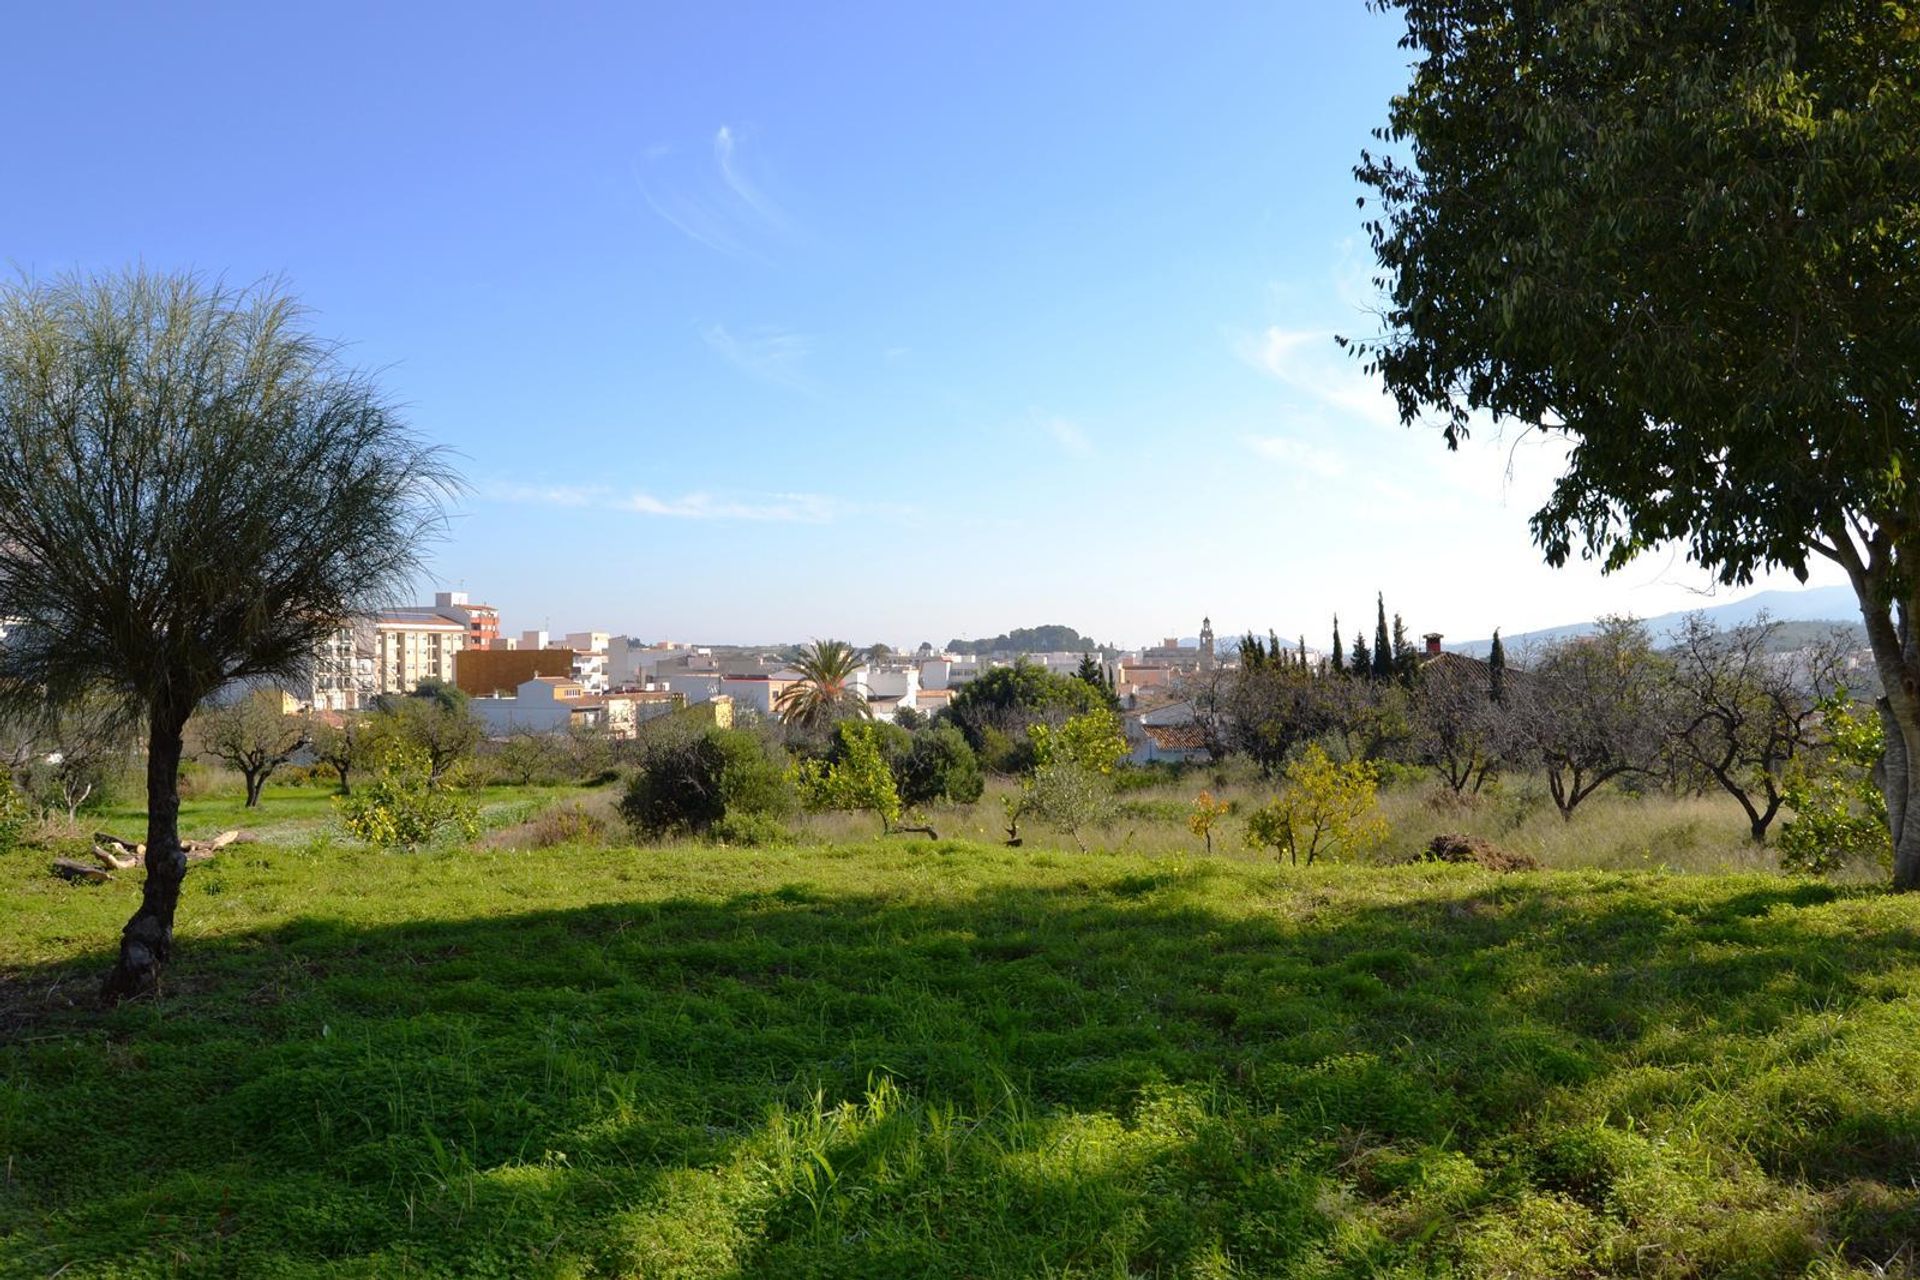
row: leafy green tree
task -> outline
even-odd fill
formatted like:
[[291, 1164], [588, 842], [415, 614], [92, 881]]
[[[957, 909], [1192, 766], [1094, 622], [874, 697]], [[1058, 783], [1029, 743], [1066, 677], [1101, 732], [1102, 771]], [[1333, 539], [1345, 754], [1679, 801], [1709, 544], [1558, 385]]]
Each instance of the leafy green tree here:
[[459, 795], [436, 785], [427, 753], [416, 745], [395, 739], [384, 742], [377, 750], [371, 779], [353, 794], [334, 797], [346, 829], [352, 835], [380, 849], [396, 848], [417, 849], [450, 832], [471, 840], [479, 833], [476, 808]]
[[1789, 871], [1818, 875], [1829, 874], [1855, 862], [1885, 864], [1891, 853], [1884, 794], [1872, 777], [1885, 752], [1880, 718], [1860, 716], [1850, 694], [1840, 688], [1819, 703], [1826, 738], [1825, 751], [1798, 756], [1787, 769], [1783, 785], [1785, 801], [1795, 815], [1782, 824], [1779, 843], [1782, 866]]
[[794, 799], [783, 754], [746, 729], [699, 728], [686, 721], [657, 722], [640, 743], [640, 759], [620, 804], [621, 815], [642, 839], [658, 839], [678, 834], [708, 835], [730, 818], [741, 824], [775, 824], [793, 811]]
[[1021, 660], [1011, 666], [993, 668], [961, 687], [952, 698], [948, 715], [966, 736], [986, 767], [1002, 768], [1030, 758], [1030, 728], [1039, 724], [1059, 724], [1072, 716], [1104, 707], [1104, 698], [1083, 681], [1049, 672], [1037, 664]]
[[1550, 564], [1581, 554], [1617, 570], [1643, 550], [1674, 542], [1727, 584], [1779, 567], [1804, 576], [1812, 556], [1838, 563], [1854, 587], [1886, 700], [1884, 782], [1897, 888], [1920, 888], [1920, 722], [1920, 651], [1908, 639], [1920, 610], [1920, 400], [1913, 389], [1920, 345], [1911, 296], [1920, 278], [1920, 51], [1912, 5], [1828, 0], [1647, 5], [1615, 0], [1520, 6], [1501, 0], [1383, 0], [1405, 19], [1413, 83], [1390, 101], [1382, 154], [1363, 154], [1356, 173], [1379, 202], [1368, 229], [1386, 294], [1384, 333], [1357, 345], [1410, 424], [1438, 416], [1456, 445], [1476, 414], [1499, 426], [1560, 436], [1571, 444], [1567, 467], [1531, 526]]
[[1371, 675], [1372, 659], [1370, 651], [1363, 637], [1357, 634], [1352, 641], [1348, 669], [1354, 676], [1365, 677]]
[[1293, 865], [1312, 865], [1318, 857], [1340, 858], [1354, 855], [1380, 843], [1388, 835], [1388, 824], [1377, 808], [1378, 775], [1374, 765], [1361, 761], [1335, 763], [1315, 744], [1287, 767], [1285, 791], [1248, 815], [1245, 838], [1250, 848], [1270, 850]]
[[1226, 720], [1230, 746], [1253, 760], [1268, 777], [1280, 770], [1295, 747], [1333, 728], [1337, 704], [1333, 681], [1320, 680], [1291, 663], [1240, 670], [1226, 694]]
[[1331, 664], [1332, 670], [1336, 675], [1345, 674], [1346, 667], [1337, 613], [1333, 621], [1331, 653]]
[[1128, 751], [1118, 714], [1099, 707], [1054, 727], [1037, 724], [1033, 733], [1037, 765], [1022, 782], [1020, 792], [1007, 800], [1010, 837], [1017, 840], [1018, 822], [1024, 817], [1032, 817], [1069, 835], [1084, 852], [1083, 830], [1109, 812], [1113, 793], [1112, 774]]
[[880, 819], [882, 834], [890, 834], [901, 817], [902, 803], [891, 767], [881, 743], [881, 729], [892, 726], [850, 722], [839, 725], [837, 732], [840, 753], [835, 761], [804, 760], [796, 764], [794, 775], [798, 791], [808, 808], [820, 811], [871, 812]]
[[174, 920], [187, 865], [179, 834], [179, 773], [188, 718], [209, 695], [235, 681], [298, 676], [326, 636], [399, 591], [415, 569], [417, 551], [442, 521], [441, 500], [453, 480], [437, 453], [415, 442], [371, 379], [341, 365], [334, 347], [305, 332], [299, 306], [274, 290], [235, 291], [197, 278], [135, 271], [19, 284], [0, 289], [0, 617], [23, 620], [0, 646], [0, 698], [67, 705], [101, 694], [144, 721], [147, 733], [145, 876], [140, 906], [125, 928], [105, 994], [115, 998], [150, 990], [172, 951]]
[[784, 724], [805, 733], [821, 733], [839, 720], [849, 717], [867, 718], [871, 710], [854, 677], [863, 664], [863, 657], [845, 640], [815, 640], [804, 646], [792, 665], [802, 678], [781, 693], [773, 708]]
[[470, 758], [485, 736], [485, 727], [468, 705], [464, 695], [454, 698], [436, 692], [382, 700], [385, 705], [371, 717], [366, 731], [376, 739], [397, 741], [422, 753], [429, 762], [431, 782], [437, 786], [443, 783], [454, 768]]
[[309, 726], [305, 718], [285, 713], [278, 690], [257, 690], [222, 705], [202, 710], [196, 721], [201, 752], [240, 772], [244, 780], [246, 808], [258, 807], [263, 787], [272, 773], [307, 745]]
[[976, 755], [959, 730], [951, 724], [941, 723], [915, 734], [905, 756], [893, 762], [903, 805], [916, 806], [942, 801], [958, 804], [969, 804], [978, 800], [984, 791], [985, 780]]

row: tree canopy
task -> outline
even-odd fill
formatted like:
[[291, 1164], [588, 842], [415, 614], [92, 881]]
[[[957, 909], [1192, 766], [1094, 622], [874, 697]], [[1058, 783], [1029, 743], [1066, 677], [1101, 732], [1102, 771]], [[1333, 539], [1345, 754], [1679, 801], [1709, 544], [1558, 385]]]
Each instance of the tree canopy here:
[[184, 861], [179, 842], [177, 773], [186, 719], [206, 696], [235, 680], [293, 676], [304, 670], [319, 642], [349, 619], [387, 602], [415, 569], [417, 553], [442, 520], [440, 500], [453, 481], [438, 453], [415, 440], [372, 379], [342, 364], [334, 347], [307, 332], [299, 305], [274, 288], [239, 290], [193, 277], [135, 271], [0, 287], [0, 616], [21, 620], [0, 648], [0, 699], [64, 705], [102, 693], [145, 718], [149, 732], [147, 873], [141, 909], [126, 928], [110, 990], [122, 994], [149, 986], [167, 957]]
[[[1920, 491], [1915, 470], [1920, 400], [1920, 45], [1909, 6], [1832, 0], [1650, 6], [1623, 0], [1376, 0], [1407, 23], [1403, 45], [1417, 57], [1408, 89], [1392, 101], [1379, 153], [1364, 153], [1356, 173], [1377, 201], [1369, 230], [1386, 296], [1383, 333], [1356, 344], [1411, 424], [1436, 416], [1454, 445], [1477, 419], [1565, 437], [1569, 463], [1532, 528], [1552, 564], [1583, 554], [1616, 569], [1646, 548], [1671, 541], [1728, 584], [1777, 566], [1805, 575], [1812, 554], [1839, 562], [1859, 593], [1903, 756], [1920, 749], [1920, 653], [1907, 622], [1920, 602]], [[1897, 841], [1911, 780], [1903, 766], [1888, 772], [1899, 884], [1920, 885], [1920, 837]]]

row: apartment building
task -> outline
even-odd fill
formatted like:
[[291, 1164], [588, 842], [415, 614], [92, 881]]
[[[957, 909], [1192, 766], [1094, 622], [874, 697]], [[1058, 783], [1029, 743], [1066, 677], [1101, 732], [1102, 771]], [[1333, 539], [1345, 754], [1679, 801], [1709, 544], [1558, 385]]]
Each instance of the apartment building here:
[[423, 680], [436, 680], [451, 684], [456, 682], [456, 655], [465, 649], [470, 632], [469, 626], [430, 609], [400, 609], [380, 614], [373, 627], [372, 648], [376, 693], [411, 693]]
[[499, 612], [494, 606], [470, 602], [467, 592], [437, 592], [431, 612], [466, 627], [466, 649], [491, 650], [499, 644]]

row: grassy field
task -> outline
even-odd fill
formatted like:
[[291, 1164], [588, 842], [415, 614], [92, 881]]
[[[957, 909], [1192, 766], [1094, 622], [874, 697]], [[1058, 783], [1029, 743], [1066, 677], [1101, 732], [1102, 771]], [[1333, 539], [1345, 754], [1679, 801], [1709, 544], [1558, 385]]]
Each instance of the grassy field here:
[[[1238, 859], [1025, 850], [925, 839], [772, 849], [570, 847], [379, 854], [298, 827], [321, 817], [268, 801], [292, 825], [191, 872], [165, 998], [100, 1013], [90, 998], [138, 885], [70, 886], [46, 876], [44, 851], [0, 858], [0, 1275], [99, 1276], [1654, 1276], [1913, 1275], [1920, 1204], [1920, 900], [1761, 876], [1553, 871], [1505, 877], [1457, 867], [1282, 869]], [[213, 801], [187, 823], [229, 824]]]

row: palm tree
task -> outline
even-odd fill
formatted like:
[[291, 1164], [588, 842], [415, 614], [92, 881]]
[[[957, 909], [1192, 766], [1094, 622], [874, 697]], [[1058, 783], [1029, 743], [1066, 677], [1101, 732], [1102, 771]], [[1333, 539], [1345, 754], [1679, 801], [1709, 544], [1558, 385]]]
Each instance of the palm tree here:
[[864, 694], [852, 681], [862, 664], [862, 658], [849, 643], [839, 640], [816, 640], [800, 650], [799, 657], [791, 664], [803, 678], [782, 692], [775, 703], [775, 709], [785, 725], [810, 732], [824, 728], [836, 720], [848, 716], [866, 717], [870, 714]]

